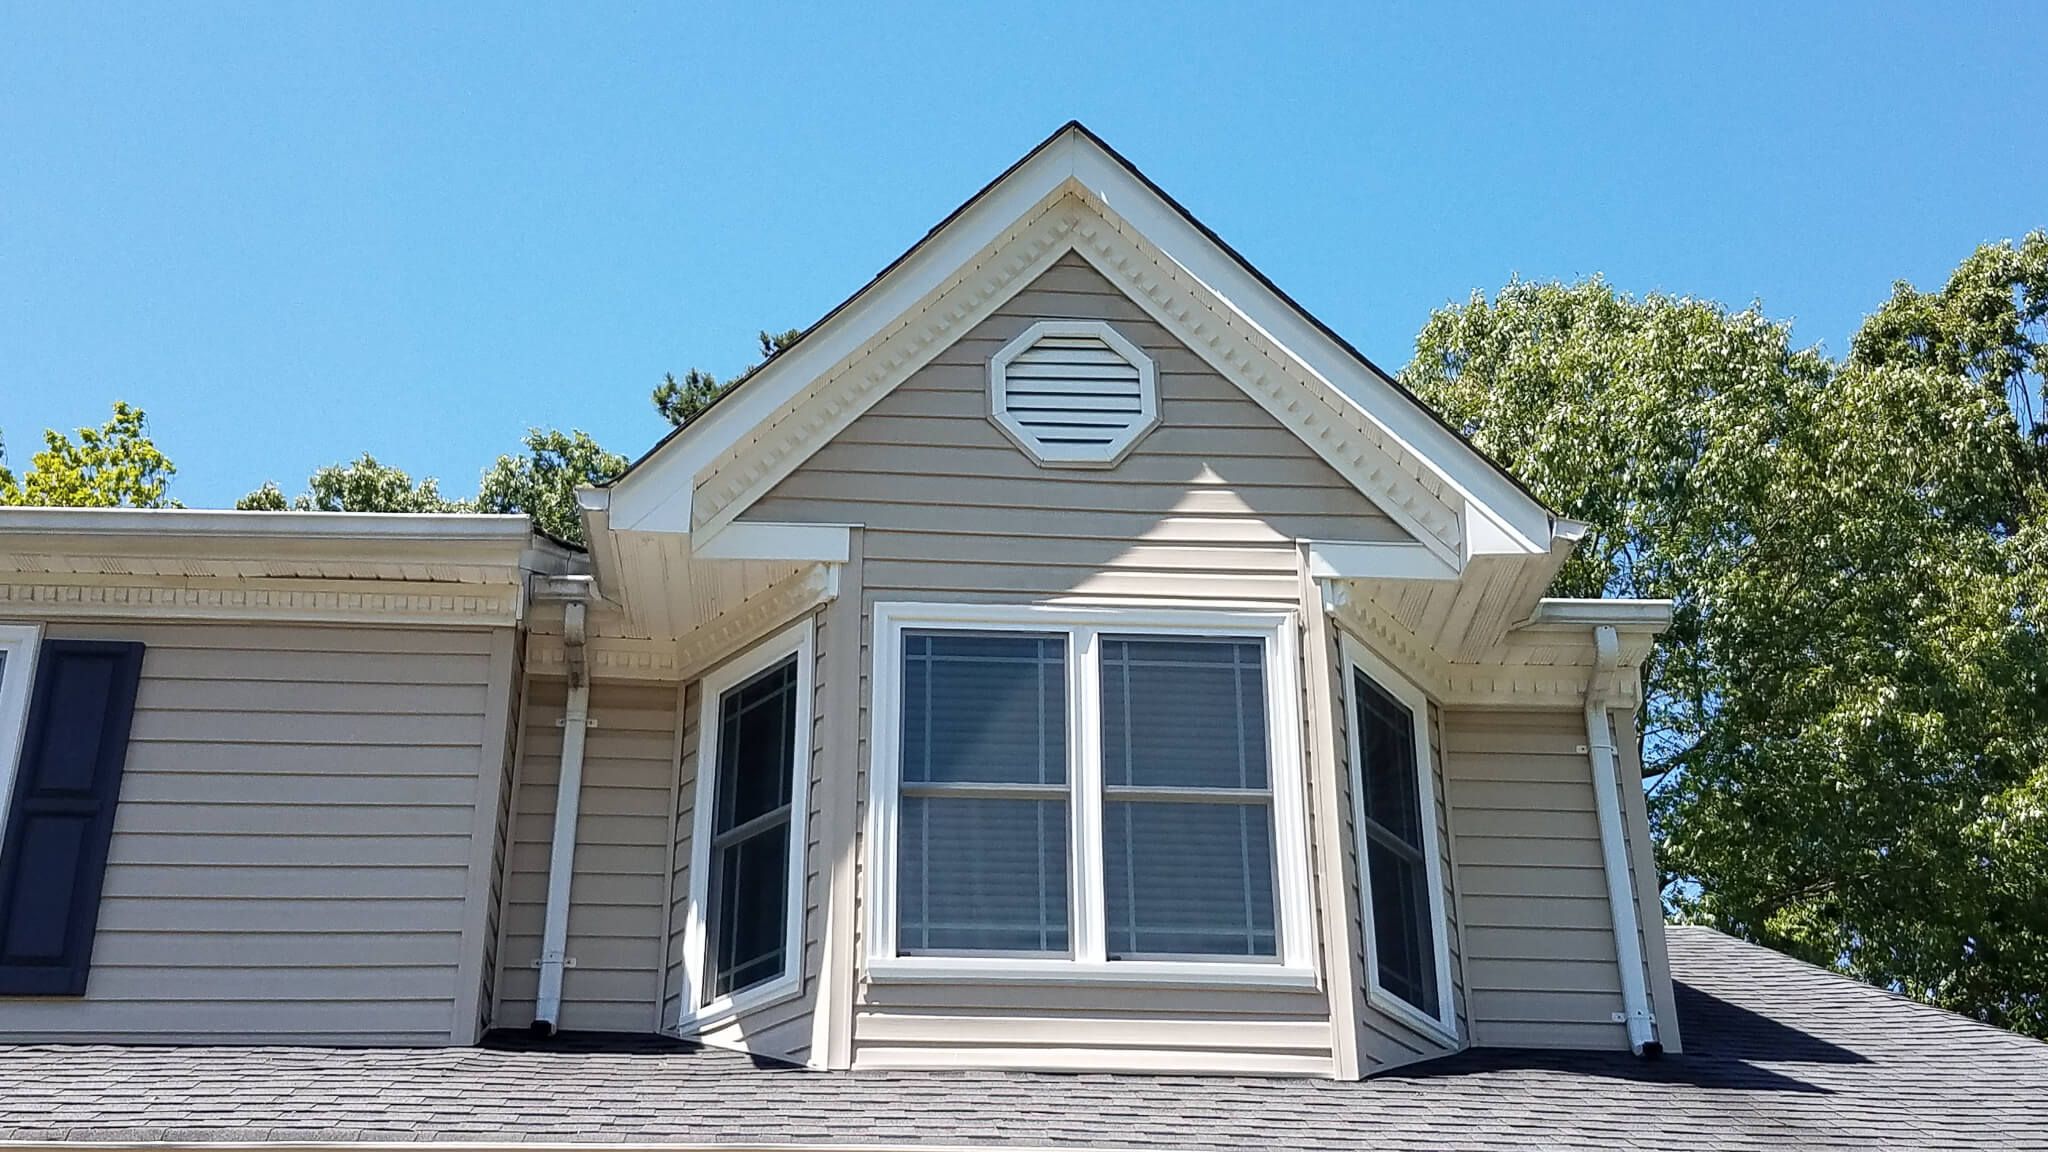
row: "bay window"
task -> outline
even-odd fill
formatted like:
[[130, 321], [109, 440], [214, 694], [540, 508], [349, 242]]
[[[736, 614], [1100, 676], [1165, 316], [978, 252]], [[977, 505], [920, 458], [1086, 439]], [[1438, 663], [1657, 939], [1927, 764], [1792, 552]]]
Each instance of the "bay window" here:
[[876, 979], [1123, 980], [1313, 985], [1293, 615], [1280, 613], [881, 603], [875, 607], [869, 824], [872, 868], [869, 974]]

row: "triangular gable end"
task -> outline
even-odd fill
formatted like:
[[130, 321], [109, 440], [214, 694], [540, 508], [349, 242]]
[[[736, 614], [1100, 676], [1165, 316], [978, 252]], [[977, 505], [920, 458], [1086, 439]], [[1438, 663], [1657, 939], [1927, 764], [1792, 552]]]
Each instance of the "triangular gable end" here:
[[1077, 253], [1292, 431], [1453, 571], [1474, 555], [1547, 553], [1555, 526], [1546, 510], [1488, 460], [1283, 296], [1085, 129], [1071, 124], [1026, 157], [839, 310], [617, 482], [608, 502], [612, 529], [687, 532], [700, 544], [716, 536], [748, 506], [884, 395], [1070, 251]]

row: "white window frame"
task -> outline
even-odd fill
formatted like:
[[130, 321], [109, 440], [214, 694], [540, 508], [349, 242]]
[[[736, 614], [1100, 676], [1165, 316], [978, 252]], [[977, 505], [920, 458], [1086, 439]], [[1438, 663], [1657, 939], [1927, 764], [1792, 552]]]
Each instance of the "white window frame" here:
[[[869, 980], [910, 982], [1087, 983], [1318, 989], [1306, 819], [1306, 769], [1302, 752], [1298, 628], [1295, 612], [887, 602], [873, 605], [869, 796], [866, 827], [869, 909], [865, 963]], [[902, 633], [916, 629], [1057, 632], [1067, 635], [1069, 777], [1072, 799], [1069, 840], [1071, 956], [1063, 957], [899, 955], [898, 951], [897, 851], [899, 815]], [[1245, 960], [1107, 959], [1103, 857], [1099, 639], [1103, 634], [1261, 639], [1264, 643], [1265, 692], [1274, 848], [1278, 957]]]
[[[1429, 698], [1414, 682], [1349, 635], [1340, 633], [1344, 665], [1343, 688], [1348, 751], [1354, 853], [1360, 894], [1369, 1005], [1454, 1046], [1458, 1042], [1438, 826], [1439, 806], [1429, 729]], [[1419, 798], [1427, 803], [1420, 814], [1439, 999], [1438, 1015], [1434, 1017], [1383, 988], [1379, 976], [1369, 859], [1366, 842], [1366, 802], [1361, 731], [1355, 677], [1361, 673], [1411, 711]]]
[[0, 652], [5, 652], [5, 666], [0, 671], [0, 837], [4, 837], [17, 774], [40, 646], [42, 627], [38, 624], [0, 624]]
[[[811, 617], [763, 641], [705, 675], [699, 682], [698, 707], [699, 732], [683, 956], [685, 979], [677, 1028], [682, 1034], [699, 1032], [728, 1023], [742, 1015], [795, 997], [801, 990], [803, 978], [809, 784], [813, 768], [813, 683], [815, 664], [815, 617]], [[790, 862], [787, 893], [785, 954], [788, 969], [775, 979], [705, 1001], [705, 980], [710, 964], [708, 930], [710, 857], [717, 784], [719, 709], [723, 694], [794, 655], [796, 659], [795, 764], [789, 827]]]
[[[990, 357], [988, 388], [990, 417], [1000, 430], [1037, 463], [1049, 467], [1107, 468], [1115, 466], [1147, 435], [1158, 426], [1160, 420], [1157, 369], [1151, 357], [1106, 321], [1081, 319], [1038, 320]], [[1140, 410], [1137, 420], [1108, 444], [1098, 448], [1068, 446], [1063, 450], [1039, 443], [1010, 410], [1008, 370], [1011, 362], [1047, 337], [1085, 336], [1100, 340], [1135, 369], [1138, 375]]]

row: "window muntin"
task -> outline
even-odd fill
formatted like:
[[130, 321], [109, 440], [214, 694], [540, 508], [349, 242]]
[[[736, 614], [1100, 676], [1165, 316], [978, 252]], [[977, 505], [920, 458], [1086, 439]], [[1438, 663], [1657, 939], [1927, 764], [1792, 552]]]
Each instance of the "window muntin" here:
[[[1307, 988], [1316, 987], [1300, 744], [1297, 658], [1293, 613], [883, 602], [873, 610], [867, 977], [879, 980], [949, 980], [1163, 982]], [[924, 874], [905, 863], [909, 851], [930, 852], [916, 800], [931, 791], [921, 731], [907, 731], [906, 716], [921, 725], [919, 706], [904, 696], [921, 690], [913, 665], [930, 651], [921, 635], [1051, 637], [1065, 657], [1060, 676], [1045, 662], [1046, 728], [1034, 728], [1029, 761], [1013, 756], [1004, 775], [1027, 783], [991, 780], [990, 756], [946, 769], [993, 796], [1005, 791], [1039, 804], [1049, 830], [1061, 828], [1054, 807], [1066, 800], [1065, 843], [1052, 830], [1009, 858], [1011, 873], [1028, 870], [1034, 893], [1058, 888], [1038, 885], [1039, 872], [1066, 880], [1069, 940], [1063, 953], [1050, 932], [1041, 950], [1036, 917], [1016, 917], [1033, 934], [1022, 949], [922, 949], [905, 924], [923, 916], [918, 877], [948, 867], [936, 854]], [[1245, 747], [1240, 757], [1234, 725], [1228, 757], [1207, 753], [1193, 766], [1148, 754], [1105, 755], [1105, 713], [1110, 703], [1133, 705], [1134, 735], [1158, 728], [1163, 711], [1142, 702], [1172, 680], [1142, 666], [1191, 656], [1193, 680], [1226, 685], [1244, 704]], [[1228, 831], [1228, 872], [1214, 885], [1230, 889], [1227, 911], [1187, 925], [1151, 911], [1172, 909], [1146, 900], [1169, 872], [1185, 886], [1186, 868], [1153, 867], [1161, 844], [1184, 851], [1194, 829], [1211, 847]], [[1024, 771], [1064, 738], [1066, 758], [1063, 796]], [[1124, 941], [1112, 948], [1111, 899], [1124, 914]], [[1131, 864], [1137, 864], [1136, 947], [1131, 942]], [[1059, 696], [1049, 685], [1063, 681], [1065, 729], [1051, 721]], [[1104, 689], [1104, 676], [1135, 672], [1129, 688]], [[987, 851], [986, 834], [976, 831], [975, 850]], [[1108, 662], [1102, 658], [1114, 642], [1126, 642]], [[1113, 858], [1122, 880], [1106, 876]], [[1111, 723], [1109, 740], [1125, 741]]]
[[1195, 956], [1275, 958], [1278, 950], [1262, 641], [1255, 639], [1104, 637], [1100, 641], [1105, 905], [1108, 959]]
[[898, 947], [902, 954], [1069, 954], [1070, 917], [1067, 640], [1061, 633], [918, 631], [904, 633], [901, 686], [901, 830], [898, 861], [900, 904]]
[[1366, 899], [1366, 940], [1369, 1000], [1377, 1006], [1455, 1040], [1455, 1021], [1449, 1008], [1449, 952], [1442, 933], [1443, 913], [1441, 879], [1426, 725], [1427, 702], [1417, 690], [1347, 637], [1345, 641], [1354, 823], [1360, 884]]
[[706, 676], [699, 689], [700, 726], [690, 860], [690, 916], [686, 923], [684, 957], [691, 994], [685, 997], [680, 1026], [702, 1028], [798, 992], [801, 974], [805, 827], [811, 758], [812, 624], [806, 620]]

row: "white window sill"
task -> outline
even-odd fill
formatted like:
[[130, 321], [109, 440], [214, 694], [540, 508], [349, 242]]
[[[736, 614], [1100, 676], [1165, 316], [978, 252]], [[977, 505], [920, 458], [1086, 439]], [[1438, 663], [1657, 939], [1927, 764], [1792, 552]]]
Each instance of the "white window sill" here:
[[740, 1017], [795, 998], [802, 990], [801, 980], [791, 975], [785, 975], [767, 983], [745, 990], [734, 996], [724, 997], [700, 1008], [693, 1008], [686, 1003], [675, 1032], [679, 1037], [690, 1038], [733, 1022]]
[[1208, 988], [1313, 991], [1322, 987], [1316, 970], [1271, 964], [1189, 961], [1114, 961], [1095, 963], [1066, 960], [1022, 960], [1010, 958], [949, 957], [919, 957], [911, 958], [869, 958], [864, 972], [871, 983], [954, 983]]
[[1459, 1044], [1454, 1020], [1450, 1023], [1431, 1017], [1419, 1009], [1375, 985], [1369, 989], [1367, 998], [1369, 1006], [1455, 1049]]

